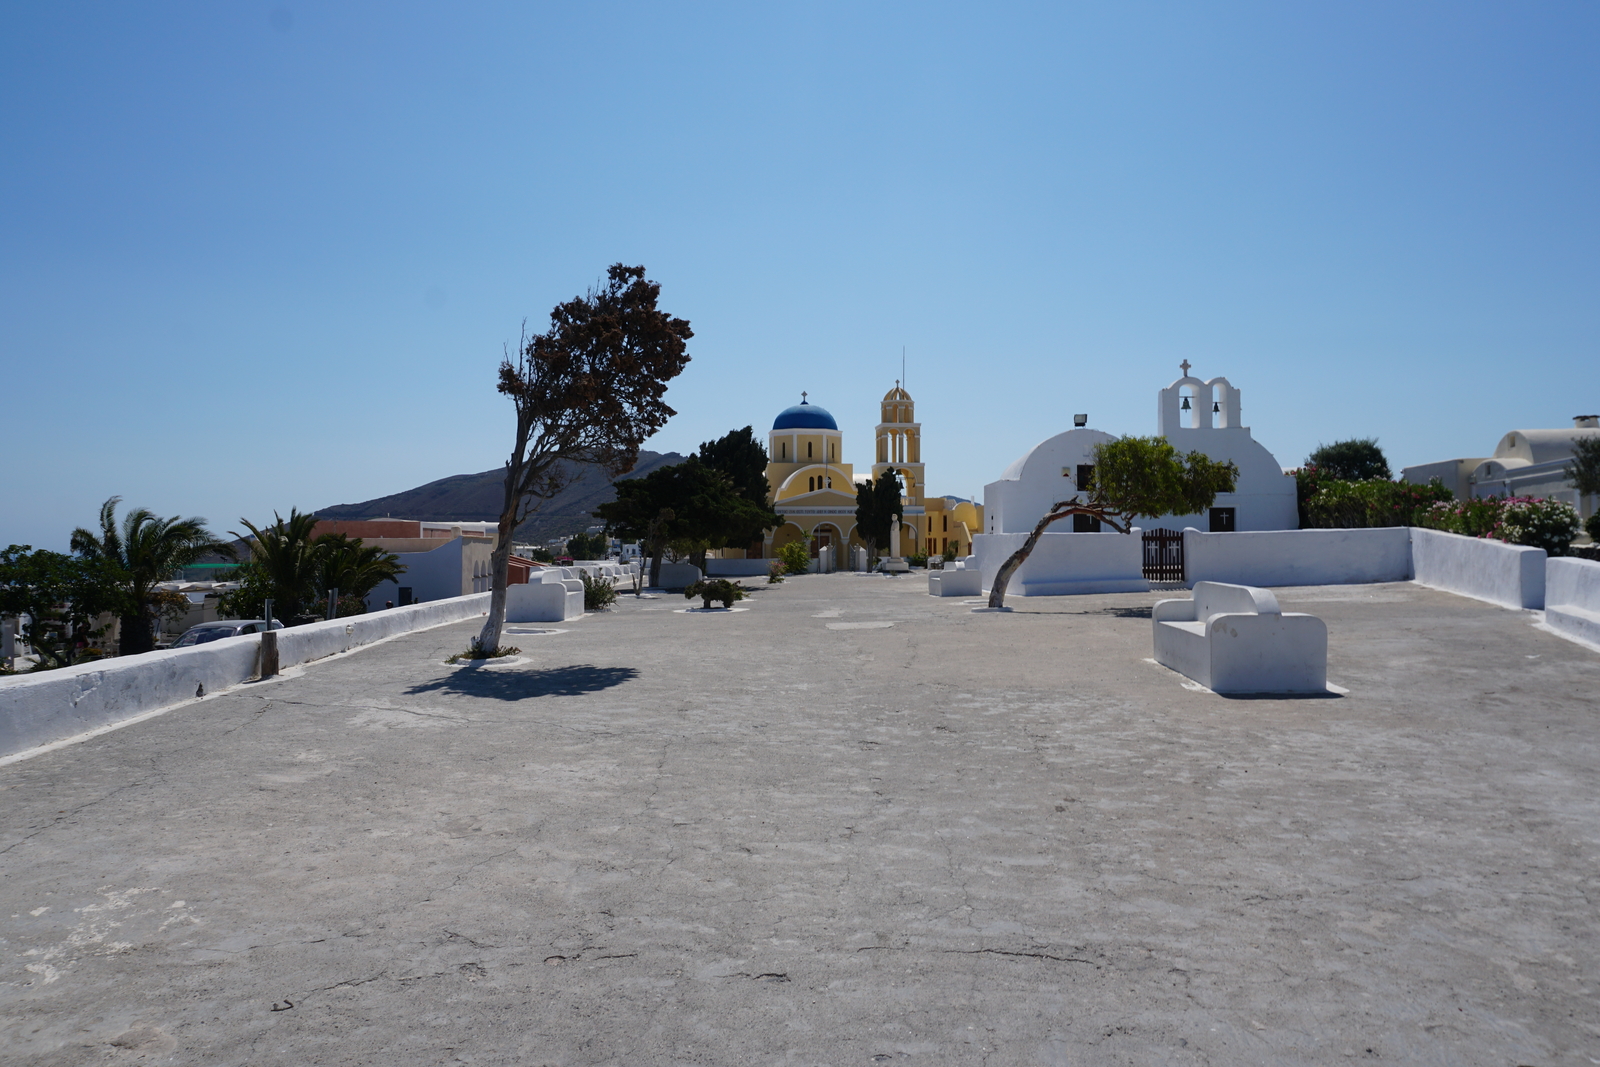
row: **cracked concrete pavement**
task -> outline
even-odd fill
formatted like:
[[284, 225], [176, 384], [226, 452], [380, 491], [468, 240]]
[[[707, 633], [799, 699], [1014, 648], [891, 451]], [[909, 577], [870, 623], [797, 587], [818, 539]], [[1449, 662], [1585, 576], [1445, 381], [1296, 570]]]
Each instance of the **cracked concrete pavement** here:
[[1595, 736], [1600, 655], [1532, 628], [1531, 616], [1404, 584], [1280, 590], [1284, 605], [1328, 620], [1331, 680], [1349, 694], [1310, 699], [1229, 699], [1194, 690], [1150, 660], [1149, 594], [1019, 600], [1005, 616], [926, 596], [924, 581], [836, 574], [760, 588], [744, 613], [686, 614], [682, 598], [630, 599], [554, 633], [509, 633], [521, 655], [484, 666], [446, 666], [476, 628], [466, 623], [413, 634], [0, 769], [0, 1060], [12, 1064], [1320, 1064], [1352, 1060], [1481, 1065], [1600, 1063], [1596, 871], [1600, 776]]

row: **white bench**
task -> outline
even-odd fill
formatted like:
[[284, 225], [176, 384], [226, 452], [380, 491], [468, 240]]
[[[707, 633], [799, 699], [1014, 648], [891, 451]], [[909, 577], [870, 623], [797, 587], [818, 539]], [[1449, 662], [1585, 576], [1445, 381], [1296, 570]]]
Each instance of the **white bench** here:
[[982, 594], [982, 575], [973, 561], [969, 569], [969, 563], [973, 558], [968, 556], [968, 560], [947, 561], [942, 570], [929, 570], [928, 575], [928, 595], [943, 597], [952, 596], [976, 596]]
[[1219, 693], [1326, 693], [1327, 631], [1323, 620], [1309, 614], [1282, 613], [1272, 591], [1227, 583], [1196, 582], [1192, 599], [1159, 600], [1152, 611], [1155, 660]]
[[528, 583], [508, 585], [505, 621], [509, 623], [560, 622], [578, 618], [584, 614], [584, 591], [581, 579], [565, 577], [565, 568], [550, 568], [534, 571]]
[[1546, 564], [1545, 615], [1546, 624], [1558, 633], [1600, 647], [1600, 562], [1565, 557], [1549, 559]]

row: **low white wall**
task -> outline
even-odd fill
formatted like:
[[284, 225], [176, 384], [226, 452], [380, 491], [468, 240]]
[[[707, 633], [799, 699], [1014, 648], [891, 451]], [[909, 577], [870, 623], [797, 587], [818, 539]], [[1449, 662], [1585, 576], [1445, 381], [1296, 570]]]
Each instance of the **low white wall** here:
[[[1142, 543], [1138, 527], [1131, 534], [1050, 532], [1042, 534], [1032, 553], [1008, 584], [1007, 594], [1026, 596], [1145, 591], [1150, 588], [1142, 573]], [[984, 589], [990, 589], [1001, 565], [1026, 541], [1028, 534], [982, 534], [974, 537], [974, 553]]]
[[1600, 647], [1600, 562], [1571, 558], [1552, 558], [1547, 561], [1545, 595], [1546, 624], [1557, 632]]
[[1419, 584], [1513, 608], [1537, 609], [1545, 607], [1546, 553], [1541, 549], [1419, 528], [1410, 528], [1410, 538], [1414, 580]]
[[1188, 584], [1207, 581], [1271, 587], [1408, 581], [1412, 577], [1410, 541], [1406, 527], [1368, 529], [1290, 530], [1211, 533], [1189, 528], [1184, 531], [1185, 576]]
[[[73, 736], [197, 697], [199, 687], [209, 694], [258, 676], [260, 635], [245, 635], [185, 648], [159, 651], [0, 680], [0, 757]], [[402, 633], [486, 615], [490, 595], [483, 593], [277, 630], [281, 666], [285, 668]]]
[[711, 577], [741, 577], [766, 576], [775, 561], [770, 559], [707, 559], [706, 576]]
[[701, 579], [702, 574], [698, 567], [685, 563], [662, 563], [659, 573], [659, 588], [669, 592], [680, 592]]

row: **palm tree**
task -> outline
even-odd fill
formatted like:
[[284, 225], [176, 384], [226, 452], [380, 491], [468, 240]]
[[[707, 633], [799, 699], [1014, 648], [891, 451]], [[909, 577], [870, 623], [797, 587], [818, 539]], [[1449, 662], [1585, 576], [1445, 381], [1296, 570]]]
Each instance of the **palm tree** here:
[[364, 545], [360, 538], [351, 538], [343, 533], [323, 535], [315, 540], [320, 551], [319, 590], [324, 594], [337, 588], [341, 599], [352, 596], [364, 599], [379, 583], [397, 579], [406, 569], [397, 556], [377, 546]]
[[293, 508], [287, 521], [274, 512], [275, 523], [260, 529], [246, 519], [240, 519], [253, 536], [250, 561], [246, 564], [264, 578], [275, 606], [275, 612], [292, 624], [302, 619], [317, 597], [323, 550], [311, 535], [319, 519], [313, 514], [303, 513]]
[[170, 605], [171, 598], [153, 587], [172, 578], [210, 552], [231, 556], [232, 547], [214, 537], [206, 528], [206, 520], [198, 517], [161, 519], [145, 508], [133, 509], [124, 516], [119, 530], [114, 511], [122, 498], [113, 495], [101, 506], [99, 534], [81, 527], [72, 532], [70, 544], [73, 551], [84, 558], [101, 562], [115, 575], [120, 585], [116, 612], [120, 620], [119, 653], [126, 656], [150, 650], [155, 646], [151, 624], [159, 610]]

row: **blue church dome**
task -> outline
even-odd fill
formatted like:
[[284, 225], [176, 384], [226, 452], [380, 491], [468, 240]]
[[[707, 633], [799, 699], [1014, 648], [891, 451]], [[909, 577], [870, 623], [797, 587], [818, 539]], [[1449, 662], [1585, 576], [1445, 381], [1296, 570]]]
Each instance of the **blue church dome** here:
[[826, 409], [803, 401], [800, 405], [791, 406], [781, 411], [773, 423], [773, 430], [794, 429], [821, 429], [837, 431], [838, 427], [833, 417]]

